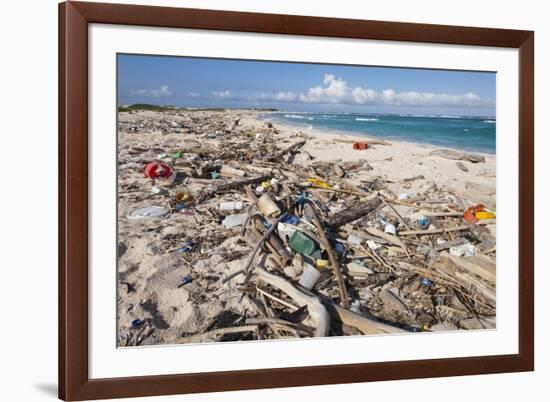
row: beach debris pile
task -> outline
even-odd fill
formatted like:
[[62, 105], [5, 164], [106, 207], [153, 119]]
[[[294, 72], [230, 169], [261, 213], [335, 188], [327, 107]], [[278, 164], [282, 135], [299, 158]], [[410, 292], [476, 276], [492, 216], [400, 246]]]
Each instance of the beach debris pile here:
[[[252, 340], [495, 328], [496, 298], [496, 217], [492, 207], [470, 201], [416, 174], [395, 183], [372, 169], [368, 161], [319, 161], [303, 150], [308, 136], [300, 132], [281, 141], [271, 121], [259, 129], [245, 126], [234, 116], [172, 111], [137, 117], [130, 113], [119, 114], [119, 130], [127, 145], [119, 148], [119, 199], [118, 346], [153, 344]], [[145, 147], [132, 143], [132, 134], [145, 130], [157, 133]]]

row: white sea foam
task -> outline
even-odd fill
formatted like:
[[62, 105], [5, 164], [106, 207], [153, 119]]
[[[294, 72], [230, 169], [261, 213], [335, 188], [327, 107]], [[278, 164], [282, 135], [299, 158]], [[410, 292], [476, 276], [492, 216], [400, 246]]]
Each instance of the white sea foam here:
[[303, 116], [299, 115], [291, 114], [285, 114], [284, 117], [289, 118], [297, 119], [301, 119], [314, 120], [314, 118], [312, 117]]
[[494, 120], [484, 120], [483, 123], [496, 123], [496, 121]]
[[377, 121], [380, 119], [374, 118], [355, 118], [356, 121]]

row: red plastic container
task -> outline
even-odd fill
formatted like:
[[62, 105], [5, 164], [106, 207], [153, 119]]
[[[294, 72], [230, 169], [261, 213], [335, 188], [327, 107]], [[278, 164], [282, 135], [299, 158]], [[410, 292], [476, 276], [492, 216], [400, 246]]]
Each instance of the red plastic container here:
[[151, 178], [163, 178], [171, 176], [174, 170], [169, 166], [163, 163], [159, 162], [151, 162], [145, 166], [144, 171], [144, 176]]
[[353, 149], [358, 150], [364, 150], [369, 148], [369, 144], [366, 142], [358, 142], [353, 144]]

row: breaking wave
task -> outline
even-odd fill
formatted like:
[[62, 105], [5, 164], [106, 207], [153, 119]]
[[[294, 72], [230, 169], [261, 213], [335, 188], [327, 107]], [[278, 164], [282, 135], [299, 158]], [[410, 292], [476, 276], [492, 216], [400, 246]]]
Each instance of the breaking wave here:
[[285, 114], [284, 117], [289, 118], [297, 119], [301, 119], [314, 120], [314, 118], [312, 117], [308, 117], [299, 115], [291, 114]]

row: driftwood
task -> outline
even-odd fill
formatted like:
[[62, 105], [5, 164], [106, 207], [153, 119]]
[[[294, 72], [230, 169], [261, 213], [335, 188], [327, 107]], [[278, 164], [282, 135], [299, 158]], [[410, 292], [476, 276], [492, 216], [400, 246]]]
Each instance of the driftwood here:
[[256, 289], [260, 294], [269, 298], [284, 306], [294, 310], [298, 309], [299, 307], [285, 301], [260, 288], [261, 287], [256, 287]]
[[446, 259], [447, 258], [463, 270], [474, 274], [494, 284], [496, 283], [496, 273], [494, 269], [492, 270], [484, 267], [477, 264], [468, 257], [456, 257], [452, 255], [445, 255]]
[[297, 143], [296, 143], [280, 151], [274, 155], [268, 158], [269, 161], [275, 161], [283, 156], [288, 153], [295, 153], [299, 149], [305, 145], [306, 141], [302, 141]]
[[403, 231], [399, 232], [399, 235], [403, 236], [410, 235], [426, 235], [442, 233], [458, 231], [466, 230], [471, 229], [467, 226], [457, 226], [455, 227], [446, 228], [434, 229], [421, 230]]
[[380, 237], [381, 238], [401, 248], [408, 257], [410, 258], [410, 256], [403, 241], [396, 236], [386, 233], [380, 230], [373, 227], [369, 227], [368, 229], [367, 227], [367, 232], [374, 236]]
[[314, 328], [308, 326], [300, 323], [295, 323], [278, 318], [267, 317], [269, 318], [250, 318], [246, 319], [246, 324], [255, 325], [272, 325], [279, 326], [291, 329], [295, 331], [300, 331], [305, 333], [310, 336], [314, 333]]
[[385, 206], [391, 210], [396, 216], [399, 221], [407, 230], [411, 230], [407, 223], [394, 207], [390, 204], [383, 198], [381, 198], [381, 199]]
[[[467, 289], [474, 289], [487, 300], [491, 300], [493, 303], [496, 302], [496, 293], [495, 289], [485, 285], [479, 280], [466, 273], [461, 272], [461, 268], [456, 265], [448, 258], [443, 257], [439, 260], [439, 264], [434, 265], [434, 268], [450, 283], [455, 289], [460, 290], [463, 295], [475, 301], [475, 298], [467, 293], [462, 292], [462, 288]], [[399, 263], [401, 268], [405, 263]], [[487, 305], [482, 303], [486, 307], [493, 307]]]
[[448, 159], [455, 160], [465, 160], [474, 163], [481, 163], [485, 162], [485, 158], [483, 156], [475, 154], [471, 154], [449, 149], [438, 149], [430, 152], [429, 155], [432, 156], [437, 156]]
[[323, 225], [320, 220], [315, 211], [309, 204], [305, 204], [306, 213], [310, 214], [317, 229], [320, 238], [323, 245], [327, 252], [333, 271], [338, 283], [339, 291], [342, 305], [346, 308], [349, 304], [348, 295], [346, 285], [338, 262], [327, 237]]
[[[384, 140], [374, 139], [365, 139], [364, 143], [365, 142], [368, 142], [369, 144], [376, 145], [386, 145], [390, 146], [393, 145], [389, 142]], [[358, 142], [357, 140], [337, 139], [333, 140], [336, 142], [343, 143], [350, 143], [352, 144]]]
[[304, 188], [309, 189], [314, 189], [315, 191], [328, 192], [332, 192], [348, 194], [355, 195], [361, 197], [371, 196], [371, 194], [364, 192], [357, 191], [344, 189], [330, 188], [321, 187], [309, 184], [307, 185], [303, 185]]
[[217, 185], [209, 192], [215, 193], [227, 191], [239, 188], [243, 186], [260, 183], [265, 181], [271, 179], [272, 175], [265, 175], [259, 177], [241, 180], [234, 181]]
[[[265, 243], [272, 253], [277, 256], [280, 261], [281, 266], [285, 266], [292, 258], [291, 252], [289, 252], [280, 238], [277, 234], [272, 232], [269, 237]], [[255, 228], [261, 235], [265, 229], [263, 224], [263, 220], [258, 216], [252, 217]]]
[[434, 250], [439, 251], [445, 250], [455, 246], [458, 246], [463, 244], [468, 243], [468, 240], [464, 238], [461, 237], [456, 239], [446, 241], [443, 243], [439, 244], [434, 247]]
[[427, 212], [423, 214], [425, 215], [423, 216], [430, 217], [461, 217], [463, 216], [463, 212]]
[[247, 325], [243, 326], [222, 328], [221, 328], [206, 332], [193, 335], [178, 339], [174, 342], [177, 344], [196, 343], [212, 341], [217, 337], [222, 336], [226, 334], [241, 333], [246, 332], [253, 332], [257, 331], [258, 327], [257, 325]]
[[339, 322], [356, 328], [365, 334], [381, 334], [404, 333], [409, 331], [391, 325], [385, 324], [357, 313], [351, 311], [340, 306], [330, 303], [325, 304], [332, 318]]
[[366, 201], [355, 207], [346, 209], [335, 214], [329, 219], [327, 223], [329, 227], [336, 228], [345, 225], [345, 224], [356, 220], [361, 218], [377, 209], [380, 206], [381, 202], [379, 198], [373, 198], [373, 199]]
[[406, 201], [391, 199], [389, 198], [385, 198], [387, 202], [398, 205], [400, 205], [412, 208], [419, 209], [433, 210], [434, 211], [440, 208], [436, 207], [427, 205], [417, 205], [413, 203], [416, 202], [420, 201], [424, 199], [424, 197], [417, 197], [418, 198], [417, 200], [413, 199], [408, 199], [408, 202]]
[[261, 268], [257, 268], [256, 272], [259, 278], [268, 284], [279, 289], [285, 293], [297, 303], [300, 305], [306, 305], [309, 313], [312, 319], [315, 323], [315, 337], [322, 337], [326, 336], [329, 330], [330, 320], [329, 314], [324, 306], [318, 298], [314, 296], [307, 295], [296, 288], [289, 282], [283, 278], [270, 273]]
[[[253, 261], [255, 256], [260, 249], [263, 245], [270, 237], [277, 227], [277, 224], [286, 217], [288, 213], [285, 212], [280, 216], [278, 218], [264, 234], [250, 253], [247, 259], [243, 268], [233, 273], [224, 279], [222, 283], [226, 283], [235, 277], [243, 273], [248, 273]], [[249, 277], [249, 275], [246, 276], [245, 283]]]

